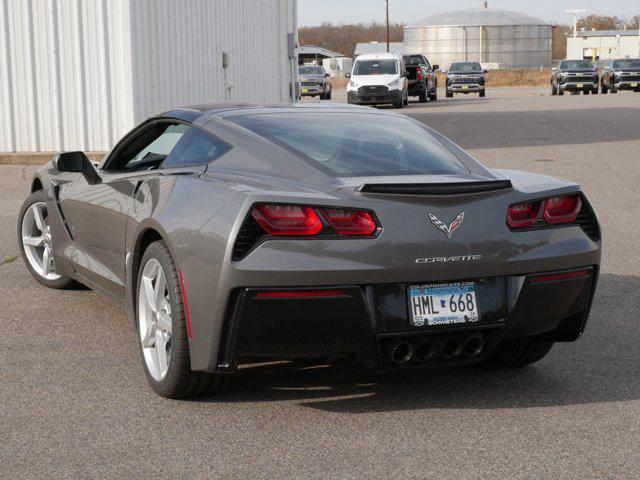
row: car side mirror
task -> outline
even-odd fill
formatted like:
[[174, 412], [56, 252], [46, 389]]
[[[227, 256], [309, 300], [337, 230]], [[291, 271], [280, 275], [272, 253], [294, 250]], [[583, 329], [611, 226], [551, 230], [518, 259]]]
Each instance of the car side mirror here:
[[557, 72], [558, 70], [558, 68], [557, 67], [553, 67], [552, 70], [552, 72]]
[[345, 78], [351, 78], [351, 73], [349, 72], [347, 72], [344, 74]]
[[70, 152], [64, 152], [55, 156], [53, 160], [53, 165], [57, 170], [61, 172], [82, 173], [88, 183], [93, 184], [101, 182], [101, 178], [96, 168], [83, 151], [72, 151]]
[[325, 78], [330, 77], [330, 74], [329, 73], [325, 73], [324, 77], [325, 75]]
[[439, 69], [439, 65], [437, 64], [436, 64], [432, 66], [432, 70], [435, 71], [437, 71]]
[[489, 74], [489, 69], [483, 69], [483, 73], [487, 74], [488, 72]]
[[441, 73], [444, 74], [446, 74], [447, 73], [447, 69], [443, 68], [442, 70], [441, 68]]

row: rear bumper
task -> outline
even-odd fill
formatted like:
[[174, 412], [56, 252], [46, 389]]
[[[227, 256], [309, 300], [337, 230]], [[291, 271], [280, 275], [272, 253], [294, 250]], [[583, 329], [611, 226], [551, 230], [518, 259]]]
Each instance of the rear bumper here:
[[398, 103], [402, 98], [403, 94], [402, 90], [389, 90], [385, 95], [373, 95], [361, 94], [356, 91], [348, 91], [348, 98], [350, 103], [355, 104], [366, 105], [389, 104]]
[[[537, 274], [480, 278], [474, 279], [480, 317], [477, 322], [458, 325], [412, 327], [409, 321], [408, 284], [354, 285], [301, 289], [297, 287], [294, 292], [303, 292], [302, 296], [290, 295], [291, 290], [266, 288], [243, 288], [234, 290], [223, 330], [219, 352], [218, 371], [231, 373], [240, 362], [262, 359], [319, 358], [355, 367], [379, 369], [475, 363], [482, 360], [500, 340], [528, 336], [540, 336], [553, 341], [574, 341], [581, 335], [585, 327], [598, 275], [598, 266], [588, 266], [582, 277], [559, 280], [535, 279]], [[432, 342], [440, 352], [446, 342], [453, 339], [461, 343], [474, 336], [479, 336], [484, 344], [480, 351], [473, 354], [458, 353], [450, 357], [437, 353], [427, 359], [412, 357], [401, 365], [392, 362], [388, 355], [389, 345], [399, 341], [408, 342], [416, 348], [424, 342]], [[304, 291], [313, 293], [306, 297]]]

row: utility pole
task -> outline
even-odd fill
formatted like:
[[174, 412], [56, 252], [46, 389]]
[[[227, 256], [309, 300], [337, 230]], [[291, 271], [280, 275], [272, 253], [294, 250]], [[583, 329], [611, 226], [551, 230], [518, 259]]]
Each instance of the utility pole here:
[[[577, 17], [580, 13], [584, 13], [587, 11], [583, 9], [570, 9], [572, 10], [567, 10], [564, 12], [573, 15], [573, 42], [574, 54], [577, 47]], [[576, 56], [575, 54], [574, 57]]]
[[390, 40], [389, 19], [389, 0], [385, 0], [386, 6], [386, 50], [388, 54], [390, 50]]

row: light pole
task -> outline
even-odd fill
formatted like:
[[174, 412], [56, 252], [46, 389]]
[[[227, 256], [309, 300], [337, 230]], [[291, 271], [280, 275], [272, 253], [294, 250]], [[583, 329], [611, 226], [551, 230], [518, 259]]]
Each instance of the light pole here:
[[389, 19], [389, 0], [385, 0], [386, 6], [386, 50], [388, 54], [390, 50], [390, 40]]
[[577, 49], [577, 17], [580, 13], [584, 13], [587, 11], [583, 9], [570, 9], [572, 10], [567, 10], [564, 12], [573, 15], [573, 46], [574, 50], [573, 54], [575, 54], [575, 50]]

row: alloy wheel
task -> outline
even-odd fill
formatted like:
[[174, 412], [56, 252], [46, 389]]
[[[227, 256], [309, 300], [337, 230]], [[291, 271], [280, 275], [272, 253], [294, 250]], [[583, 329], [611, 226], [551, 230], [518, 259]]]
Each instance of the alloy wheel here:
[[62, 277], [56, 274], [54, 264], [51, 231], [48, 223], [47, 204], [44, 202], [36, 202], [27, 209], [22, 219], [21, 228], [22, 243], [27, 260], [34, 271], [43, 278], [47, 280], [57, 280]]
[[170, 364], [172, 327], [171, 307], [165, 273], [160, 263], [154, 258], [150, 258], [144, 266], [138, 287], [138, 319], [140, 340], [142, 344], [143, 354], [148, 371], [154, 380], [161, 381], [165, 378]]

